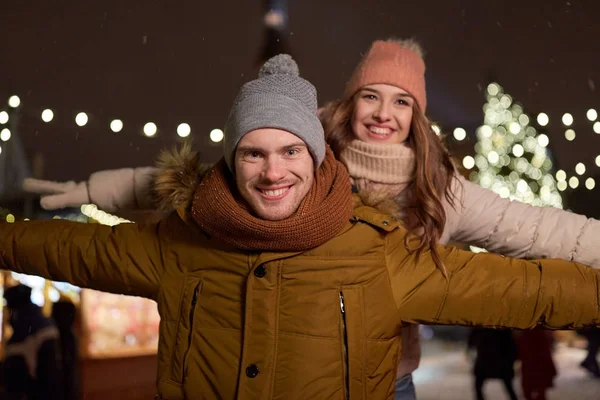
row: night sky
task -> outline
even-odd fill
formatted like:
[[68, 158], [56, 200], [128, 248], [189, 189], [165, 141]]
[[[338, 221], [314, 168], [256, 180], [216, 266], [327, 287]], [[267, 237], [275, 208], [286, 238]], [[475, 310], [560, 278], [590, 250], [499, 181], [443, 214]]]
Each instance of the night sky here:
[[[4, 2], [0, 8], [0, 102], [4, 103], [12, 93], [20, 96], [22, 103], [19, 133], [28, 156], [44, 154], [43, 178], [56, 180], [83, 179], [97, 169], [150, 165], [162, 147], [177, 144], [176, 126], [183, 121], [191, 125], [195, 145], [203, 150], [206, 160], [215, 161], [220, 155], [220, 145], [210, 144], [209, 130], [222, 127], [240, 84], [255, 77], [257, 60], [265, 40], [262, 0], [210, 1], [168, 1], [140, 0], [89, 2], [66, 0], [57, 2], [41, 1]], [[482, 1], [316, 0], [289, 0], [289, 24], [287, 38], [292, 55], [297, 59], [303, 76], [313, 82], [319, 91], [321, 104], [340, 95], [352, 70], [372, 40], [392, 36], [417, 38], [426, 50], [428, 102], [428, 114], [450, 133], [457, 125], [467, 129], [470, 141], [457, 147], [450, 138], [450, 145], [462, 156], [474, 146], [474, 130], [481, 122], [485, 86], [493, 78], [533, 117], [543, 110], [550, 116], [549, 134], [556, 167], [571, 171], [579, 160], [589, 168], [585, 176], [595, 176], [599, 186], [591, 195], [580, 189], [571, 194], [573, 209], [591, 214], [583, 205], [600, 200], [600, 169], [592, 162], [600, 152], [600, 138], [584, 115], [589, 108], [600, 109], [600, 3], [589, 1], [553, 1], [487, 2]], [[560, 118], [566, 111], [574, 115], [577, 138], [572, 142], [566, 141]], [[142, 126], [149, 121], [157, 123], [160, 132], [153, 139], [142, 135]], [[82, 128], [74, 124], [74, 115], [81, 110], [89, 114], [90, 122]], [[41, 122], [40, 113], [44, 108], [52, 108], [56, 118], [49, 124]], [[113, 118], [122, 119], [126, 127], [119, 133], [111, 132], [108, 124]]]

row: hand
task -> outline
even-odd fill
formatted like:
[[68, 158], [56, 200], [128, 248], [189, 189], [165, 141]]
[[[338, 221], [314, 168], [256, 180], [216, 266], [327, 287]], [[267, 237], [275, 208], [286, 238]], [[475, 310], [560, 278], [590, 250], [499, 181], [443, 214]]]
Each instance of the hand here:
[[42, 180], [30, 178], [26, 178], [23, 182], [23, 188], [26, 192], [38, 194], [42, 195], [40, 202], [41, 207], [46, 210], [53, 210], [71, 207], [79, 207], [84, 204], [90, 203], [87, 185], [85, 181], [77, 183], [73, 181], [63, 182], [58, 182]]

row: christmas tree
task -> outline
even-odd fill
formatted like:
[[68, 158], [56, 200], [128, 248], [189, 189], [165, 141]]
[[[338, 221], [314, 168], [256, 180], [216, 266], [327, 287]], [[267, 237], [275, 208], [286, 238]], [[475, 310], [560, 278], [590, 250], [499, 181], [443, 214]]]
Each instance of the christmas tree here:
[[551, 173], [552, 163], [548, 149], [549, 139], [547, 135], [532, 125], [532, 121], [520, 105], [515, 103], [510, 95], [504, 93], [503, 88], [495, 82], [487, 86], [486, 96], [487, 101], [483, 108], [484, 112], [484, 124], [477, 129], [477, 139], [474, 157], [466, 157], [463, 162], [467, 169], [475, 168], [470, 174], [470, 180], [496, 193], [501, 197], [541, 206], [549, 206], [562, 208], [562, 199], [558, 191], [557, 183]]

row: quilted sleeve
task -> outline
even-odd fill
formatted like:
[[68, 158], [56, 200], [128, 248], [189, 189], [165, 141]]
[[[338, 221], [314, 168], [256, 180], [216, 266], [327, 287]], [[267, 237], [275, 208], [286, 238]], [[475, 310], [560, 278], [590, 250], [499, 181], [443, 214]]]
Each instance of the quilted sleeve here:
[[455, 207], [445, 203], [447, 222], [442, 239], [443, 243], [450, 240], [484, 248], [489, 251], [513, 257], [542, 259], [555, 258], [577, 262], [600, 269], [600, 221], [567, 211], [551, 207], [538, 207], [502, 198], [496, 194], [460, 177], [459, 182], [455, 181], [454, 192], [457, 197]]

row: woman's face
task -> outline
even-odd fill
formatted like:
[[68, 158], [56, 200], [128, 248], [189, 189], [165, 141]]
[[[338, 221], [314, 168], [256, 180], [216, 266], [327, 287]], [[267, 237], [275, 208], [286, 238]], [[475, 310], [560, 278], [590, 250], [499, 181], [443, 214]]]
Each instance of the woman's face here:
[[351, 121], [352, 129], [358, 140], [371, 143], [394, 144], [403, 143], [408, 137], [411, 125], [414, 99], [408, 92], [395, 86], [384, 84], [373, 84], [361, 88], [355, 98], [354, 110]]

